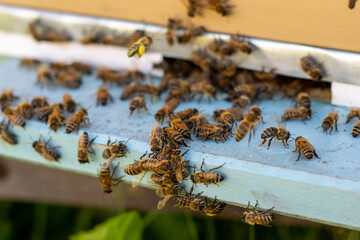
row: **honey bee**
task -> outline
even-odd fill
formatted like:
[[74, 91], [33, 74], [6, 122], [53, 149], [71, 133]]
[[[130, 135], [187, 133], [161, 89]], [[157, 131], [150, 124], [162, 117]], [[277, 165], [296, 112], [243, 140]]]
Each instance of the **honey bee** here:
[[282, 141], [283, 144], [285, 148], [289, 148], [287, 147], [289, 146], [287, 142], [290, 137], [290, 132], [285, 129], [282, 127], [269, 127], [263, 131], [261, 135], [261, 139], [264, 139], [260, 146], [265, 144], [268, 138], [270, 138], [268, 143], [268, 147], [267, 150], [270, 147], [272, 139], [274, 138], [278, 140]]
[[63, 115], [61, 107], [63, 105], [58, 104], [54, 104], [56, 105], [52, 108], [52, 112], [49, 116], [48, 120], [49, 128], [55, 132], [61, 127], [61, 125], [65, 119], [65, 118]]
[[177, 112], [171, 116], [171, 119], [176, 119], [178, 118], [182, 120], [183, 121], [185, 121], [198, 114], [198, 110], [195, 108], [188, 108], [182, 111]]
[[151, 176], [149, 181], [150, 181], [158, 185], [162, 186], [171, 187], [177, 183], [178, 182], [173, 180], [177, 180], [172, 177], [172, 174], [168, 173], [164, 174], [157, 173], [153, 173]]
[[242, 214], [242, 221], [250, 225], [255, 225], [270, 226], [269, 224], [273, 221], [274, 217], [275, 216], [269, 212], [274, 208], [274, 207], [262, 212], [257, 211], [256, 208], [258, 204], [258, 201], [256, 201], [256, 203], [253, 209], [249, 209], [250, 205], [250, 202], [248, 202], [248, 205], [246, 209]]
[[312, 113], [311, 109], [305, 107], [301, 107], [297, 109], [287, 109], [284, 113], [281, 120], [286, 121], [294, 119], [305, 121], [307, 119], [311, 119], [312, 117]]
[[352, 131], [352, 135], [354, 138], [358, 136], [359, 136], [360, 132], [360, 120], [358, 120], [358, 121], [354, 123]]
[[131, 45], [128, 51], [128, 57], [132, 57], [135, 55], [140, 58], [150, 47], [153, 42], [153, 40], [152, 38], [148, 36], [144, 36], [139, 39], [134, 43]]
[[254, 50], [254, 48], [251, 43], [243, 40], [241, 36], [237, 34], [238, 35], [232, 35], [229, 42], [232, 47], [243, 53], [247, 54], [251, 54]]
[[48, 101], [46, 97], [37, 97], [33, 99], [31, 103], [31, 107], [35, 110], [35, 109], [40, 108], [47, 106], [49, 106], [49, 105]]
[[233, 100], [233, 104], [232, 107], [237, 107], [241, 109], [241, 108], [243, 109], [244, 108], [251, 103], [251, 102], [250, 98], [246, 95], [242, 95], [237, 98]]
[[296, 148], [293, 152], [299, 151], [299, 155], [296, 161], [300, 160], [301, 152], [304, 157], [304, 158], [308, 160], [312, 159], [313, 156], [320, 159], [316, 153], [314, 147], [310, 144], [306, 138], [300, 136], [295, 139], [295, 142]]
[[192, 197], [191, 194], [192, 196], [193, 186], [190, 190], [189, 194], [188, 194], [185, 196], [175, 196], [174, 198], [177, 203], [177, 205], [176, 206], [189, 209], [193, 211], [203, 211], [203, 210], [205, 206], [205, 201], [202, 199], [196, 198], [203, 192], [201, 192], [196, 195]]
[[36, 108], [35, 111], [36, 114], [38, 118], [38, 120], [47, 122], [48, 120], [49, 115], [53, 112], [54, 107], [58, 105], [59, 104], [52, 104], [49, 106], [45, 106], [40, 108]]
[[81, 164], [84, 163], [89, 163], [88, 154], [90, 153], [94, 154], [95, 152], [90, 149], [89, 149], [96, 138], [96, 137], [89, 141], [89, 136], [87, 132], [83, 132], [80, 136], [79, 138], [78, 147], [78, 160]]
[[52, 72], [50, 68], [45, 65], [41, 65], [37, 70], [37, 84], [39, 84], [41, 86], [46, 86], [53, 85], [54, 81], [54, 77]]
[[206, 49], [199, 49], [191, 52], [191, 59], [194, 64], [198, 66], [203, 70], [208, 68], [211, 66], [215, 65], [216, 61], [217, 62], [216, 58], [215, 58], [208, 53]]
[[161, 93], [161, 89], [158, 87], [154, 85], [143, 84], [139, 84], [137, 87], [136, 93], [141, 96], [144, 96], [146, 94], [150, 95], [151, 97], [154, 96], [159, 97]]
[[4, 118], [8, 119], [8, 120], [16, 125], [20, 126], [25, 128], [26, 123], [26, 119], [18, 112], [13, 109], [14, 108], [8, 107], [6, 107], [2, 109], [2, 111]]
[[191, 181], [195, 184], [200, 183], [204, 183], [206, 187], [210, 184], [215, 184], [217, 185], [224, 180], [224, 176], [218, 173], [214, 172], [212, 172], [213, 170], [221, 168], [225, 163], [215, 168], [209, 169], [211, 170], [205, 171], [203, 170], [204, 160], [203, 158], [203, 161], [200, 170], [201, 168], [201, 172], [199, 171], [195, 171], [196, 167], [194, 164], [194, 174], [190, 176]]
[[92, 73], [92, 69], [91, 65], [89, 65], [85, 63], [78, 61], [76, 61], [72, 63], [71, 66], [72, 67], [76, 70], [82, 73], [83, 74], [91, 75], [90, 74]]
[[114, 186], [117, 186], [120, 182], [122, 177], [115, 178], [113, 177], [115, 173], [118, 166], [118, 164], [114, 167], [113, 172], [111, 175], [110, 166], [111, 164], [114, 159], [114, 157], [110, 157], [106, 162], [101, 165], [99, 177], [102, 187], [105, 193], [110, 193], [114, 190], [111, 188]]
[[33, 117], [34, 113], [34, 112], [31, 106], [28, 101], [29, 100], [24, 100], [23, 103], [16, 105], [16, 111], [20, 113], [25, 119], [31, 119]]
[[357, 0], [349, 0], [348, 5], [349, 8], [352, 9], [354, 8]]
[[55, 29], [55, 28], [46, 23], [41, 19], [36, 19], [28, 25], [29, 31], [35, 40], [40, 41], [50, 41], [59, 42], [70, 41], [73, 39], [72, 38], [69, 34], [69, 33], [64, 30]]
[[207, 124], [209, 124], [209, 122], [206, 118], [205, 116], [201, 115], [197, 115], [190, 117], [190, 118], [186, 123], [190, 131], [197, 132], [197, 129], [201, 126]]
[[324, 72], [322, 69], [322, 64], [316, 64], [312, 58], [310, 54], [309, 55], [300, 59], [300, 64], [303, 71], [313, 80], [317, 81], [321, 81], [324, 76]]
[[205, 199], [205, 204], [203, 210], [204, 214], [208, 216], [215, 216], [223, 211], [227, 204], [223, 202], [216, 202], [217, 198], [215, 195], [215, 198], [213, 202], [208, 204], [207, 200], [208, 200], [206, 196]]
[[[216, 69], [224, 75], [220, 75], [223, 76], [225, 76], [229, 78], [231, 78], [235, 76], [237, 72], [237, 67], [235, 63], [231, 59], [225, 58], [223, 58], [219, 60], [216, 65]], [[225, 79], [221, 79], [222, 81]], [[221, 82], [220, 80], [219, 82]]]
[[172, 144], [172, 145], [176, 146], [183, 145], [187, 147], [189, 146], [186, 144], [184, 136], [181, 133], [174, 129], [170, 127], [164, 127], [163, 130], [165, 134], [166, 139], [168, 139]]
[[167, 102], [163, 107], [159, 109], [155, 115], [155, 120], [158, 122], [164, 123], [163, 122], [167, 117], [171, 115], [178, 106], [179, 104], [179, 100], [174, 98]]
[[155, 122], [155, 123], [152, 130], [149, 144], [153, 153], [159, 153], [161, 150], [164, 144], [163, 140], [165, 139], [164, 131], [163, 130], [161, 126], [159, 126], [158, 122]]
[[59, 153], [55, 152], [54, 149], [58, 147], [49, 147], [48, 145], [51, 140], [51, 136], [49, 139], [46, 143], [43, 143], [41, 140], [41, 135], [38, 141], [34, 141], [32, 145], [36, 152], [38, 153], [47, 160], [50, 161], [59, 161], [60, 156], [61, 157]]
[[109, 93], [107, 88], [104, 86], [100, 86], [102, 87], [99, 87], [97, 94], [97, 107], [99, 104], [103, 106], [107, 105], [108, 101], [109, 101], [113, 102], [113, 98], [110, 93]]
[[200, 103], [204, 95], [208, 97], [208, 101], [209, 103], [212, 98], [216, 100], [217, 100], [217, 91], [215, 87], [210, 83], [208, 83], [205, 81], [201, 81], [191, 86], [192, 93], [196, 94], [196, 93], [200, 94], [200, 96], [198, 100]]
[[356, 109], [351, 110], [347, 116], [347, 119], [345, 123], [351, 122], [350, 121], [350, 120], [355, 117], [356, 117], [360, 119], [360, 108], [356, 108]]
[[145, 37], [146, 33], [144, 30], [138, 30], [140, 29], [136, 30], [131, 34], [130, 39], [130, 43], [132, 44], [138, 41], [140, 38]]
[[26, 68], [34, 68], [38, 67], [41, 63], [41, 61], [37, 59], [29, 58], [21, 58], [20, 62], [20, 66]]
[[125, 141], [127, 142], [119, 141], [121, 142], [116, 142], [116, 141], [111, 143], [110, 138], [109, 138], [107, 142], [107, 144], [108, 148], [104, 149], [102, 155], [104, 159], [107, 159], [111, 157], [120, 157], [125, 156], [127, 151], [127, 147], [126, 144], [129, 140]]
[[222, 123], [218, 123], [216, 124], [204, 124], [198, 127], [195, 132], [195, 136], [200, 139], [202, 139], [205, 141], [209, 139], [210, 139], [214, 140], [217, 144], [218, 141], [224, 142], [228, 140], [228, 136], [230, 131], [230, 127], [229, 126]]
[[13, 90], [9, 90], [5, 89], [6, 90], [3, 90], [0, 96], [0, 103], [2, 110], [5, 106], [6, 107], [13, 103], [13, 101], [18, 99], [19, 97], [14, 95], [13, 92]]
[[215, 53], [219, 55], [224, 57], [233, 55], [236, 51], [236, 49], [232, 47], [229, 42], [227, 42], [221, 39], [214, 39], [208, 46], [209, 49]]
[[60, 72], [56, 74], [56, 82], [57, 84], [65, 87], [71, 89], [77, 89], [81, 86], [82, 82], [82, 74], [73, 68], [68, 68], [67, 70]]
[[169, 18], [166, 27], [167, 31], [165, 34], [165, 35], [167, 42], [170, 46], [178, 43], [177, 35], [176, 35], [175, 31], [182, 26], [182, 20], [180, 19], [173, 18]]
[[102, 43], [106, 33], [105, 32], [104, 30], [100, 29], [92, 29], [91, 31], [86, 33], [86, 35], [79, 41], [83, 44], [85, 44], [98, 43], [96, 44]]
[[9, 121], [6, 127], [3, 120], [0, 124], [0, 138], [4, 143], [4, 141], [12, 145], [14, 145], [18, 143], [17, 137], [18, 136], [13, 133], [12, 134], [9, 130], [8, 131], [10, 122]]
[[56, 72], [63, 71], [67, 70], [67, 69], [71, 66], [66, 63], [62, 62], [53, 62], [50, 64], [50, 68], [54, 71]]
[[139, 83], [135, 82], [132, 83], [124, 88], [122, 94], [120, 98], [122, 100], [126, 100], [132, 98], [136, 93], [138, 89], [139, 85]]
[[191, 140], [191, 134], [186, 124], [179, 118], [175, 119], [172, 119], [170, 122], [170, 126], [177, 131], [186, 138]]
[[252, 106], [249, 110], [244, 119], [239, 125], [237, 128], [235, 136], [235, 140], [238, 142], [242, 140], [245, 137], [249, 130], [250, 130], [249, 138], [248, 142], [250, 143], [251, 139], [252, 131], [254, 136], [255, 134], [255, 127], [259, 121], [262, 115], [262, 112], [260, 108], [256, 106]]
[[77, 105], [75, 101], [68, 93], [64, 93], [62, 100], [63, 104], [65, 110], [70, 113], [74, 113], [76, 109], [76, 107]]
[[190, 17], [195, 17], [195, 15], [202, 16], [202, 9], [207, 5], [201, 0], [187, 0], [188, 3], [187, 6], [188, 9], [187, 14]]
[[186, 44], [191, 42], [196, 38], [202, 35], [203, 35], [204, 32], [206, 32], [206, 28], [202, 26], [196, 27], [195, 27], [191, 24], [190, 23], [190, 27], [186, 28], [184, 32], [184, 33], [179, 36], [178, 37], [178, 42], [181, 44]]
[[255, 77], [260, 80], [263, 81], [270, 81], [276, 79], [277, 75], [275, 73], [276, 69], [275, 68], [271, 68], [269, 72], [265, 72], [263, 68], [261, 72], [255, 71], [253, 72]]
[[130, 117], [132, 115], [133, 111], [135, 111], [137, 108], [138, 114], [140, 117], [140, 109], [143, 108], [144, 108], [146, 112], [148, 112], [148, 108], [147, 110], [145, 99], [142, 97], [136, 97], [132, 99], [129, 104], [130, 113]]
[[215, 10], [215, 11], [223, 16], [228, 16], [232, 14], [232, 9], [234, 6], [228, 4], [228, 0], [208, 0], [208, 2], [211, 8]]
[[332, 131], [335, 126], [335, 131], [338, 131], [337, 126], [337, 122], [339, 118], [338, 113], [339, 112], [335, 110], [333, 111], [323, 119], [322, 126], [323, 132], [327, 132], [330, 128], [329, 134], [331, 134]]
[[156, 193], [159, 197], [163, 197], [164, 199], [159, 201], [157, 207], [157, 209], [162, 209], [166, 204], [169, 200], [170, 198], [181, 194], [183, 187], [179, 185], [174, 185], [170, 187], [164, 186], [160, 186], [156, 188]]
[[226, 111], [222, 113], [221, 114], [218, 120], [219, 120], [219, 122], [223, 123], [229, 126], [230, 126], [230, 131], [235, 123], [236, 125], [236, 121], [235, 116], [233, 113]]
[[76, 130], [78, 133], [78, 131], [82, 122], [83, 123], [87, 126], [89, 125], [89, 120], [87, 117], [88, 113], [86, 109], [82, 109], [77, 111], [68, 119], [68, 121], [66, 125], [66, 133], [71, 133]]
[[297, 106], [309, 108], [311, 107], [311, 100], [310, 96], [306, 93], [305, 92], [301, 92], [297, 95], [296, 100]]

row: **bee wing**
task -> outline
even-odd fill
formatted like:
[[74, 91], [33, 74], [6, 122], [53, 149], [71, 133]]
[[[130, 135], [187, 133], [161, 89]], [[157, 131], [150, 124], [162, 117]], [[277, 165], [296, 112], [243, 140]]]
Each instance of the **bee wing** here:
[[176, 180], [180, 183], [182, 183], [183, 180], [182, 169], [181, 165], [179, 163], [179, 166], [177, 166], [175, 176], [176, 176]]
[[143, 172], [141, 173], [133, 180], [132, 184], [132, 188], [134, 188], [138, 186], [142, 180], [146, 173], [147, 172]]
[[164, 198], [164, 199], [159, 201], [157, 205], [157, 209], [159, 209], [159, 210], [163, 208], [167, 203], [170, 199], [171, 197], [172, 196], [167, 196], [165, 197]]

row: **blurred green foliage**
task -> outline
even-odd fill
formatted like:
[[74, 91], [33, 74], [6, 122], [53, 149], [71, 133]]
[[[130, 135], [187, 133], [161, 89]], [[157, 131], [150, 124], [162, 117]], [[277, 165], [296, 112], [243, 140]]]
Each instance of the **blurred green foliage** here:
[[360, 232], [320, 225], [314, 225], [298, 226], [275, 224], [271, 227], [249, 226], [236, 219], [223, 219], [198, 216], [193, 216], [189, 211], [182, 214], [176, 214], [159, 211], [150, 211], [146, 212], [128, 211], [118, 212], [114, 210], [108, 210], [85, 207], [74, 207], [12, 202], [0, 202], [0, 240], [15, 239], [23, 239], [39, 240], [43, 239], [60, 240], [64, 239], [79, 240], [106, 239], [117, 240], [164, 239], [179, 240], [188, 239], [199, 240], [203, 239], [208, 240], [222, 239], [279, 240], [320, 240], [324, 239], [345, 240], [360, 240]]

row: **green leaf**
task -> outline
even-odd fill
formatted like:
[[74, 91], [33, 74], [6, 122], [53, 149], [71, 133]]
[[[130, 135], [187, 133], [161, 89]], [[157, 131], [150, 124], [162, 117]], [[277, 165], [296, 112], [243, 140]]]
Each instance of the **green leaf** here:
[[129, 212], [125, 212], [98, 225], [89, 231], [81, 232], [71, 236], [70, 239], [75, 240], [91, 240], [95, 239], [100, 240], [140, 240], [142, 237], [142, 221], [141, 217], [139, 213], [134, 211]]

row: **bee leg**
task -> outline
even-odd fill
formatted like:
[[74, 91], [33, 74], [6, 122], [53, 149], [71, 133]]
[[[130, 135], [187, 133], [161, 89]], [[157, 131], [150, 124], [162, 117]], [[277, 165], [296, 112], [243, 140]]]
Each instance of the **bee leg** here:
[[250, 206], [250, 201], [248, 201], [248, 206], [247, 204], [246, 210], [248, 210]]
[[271, 137], [268, 143], [268, 148], [266, 149], [269, 149], [271, 144], [271, 142], [273, 138], [274, 137]]
[[329, 134], [330, 136], [333, 129], [333, 126], [331, 126], [329, 132]]
[[284, 141], [286, 140], [282, 140], [282, 142], [284, 146], [284, 147], [288, 149], [288, 147], [286, 145], [288, 144]]
[[48, 146], [49, 142], [51, 141], [52, 137], [48, 138], [50, 139], [45, 143], [45, 146]]
[[260, 214], [265, 214], [269, 212], [274, 209], [274, 205], [272, 208], [268, 209], [265, 211]]
[[189, 148], [188, 150], [184, 152], [181, 156], [183, 156], [187, 154], [188, 151], [189, 153]]
[[335, 123], [335, 131], [338, 132], [337, 120]]
[[204, 157], [201, 165], [201, 168], [200, 168], [202, 172], [206, 172], [203, 170], [204, 162]]
[[147, 152], [147, 151], [140, 157], [140, 161], [141, 160], [146, 156]]
[[298, 161], [300, 158], [301, 154], [300, 147], [299, 149], [299, 153], [298, 157], [296, 161]]
[[256, 207], [258, 206], [258, 200], [256, 200], [256, 204], [255, 204], [253, 209], [256, 211]]
[[213, 168], [207, 171], [210, 171], [221, 168], [225, 163], [223, 163], [223, 164], [217, 167]]
[[320, 156], [319, 158], [315, 151], [314, 149], [314, 153], [315, 157], [318, 157], [316, 158], [321, 159]]
[[267, 140], [268, 139], [264, 139], [263, 142], [258, 146], [261, 146], [265, 144]]
[[252, 133], [251, 129], [252, 130], [250, 127], [249, 136], [248, 145], [250, 145], [251, 137]]

